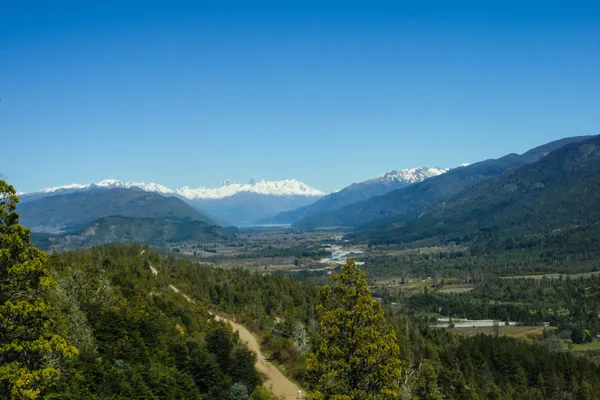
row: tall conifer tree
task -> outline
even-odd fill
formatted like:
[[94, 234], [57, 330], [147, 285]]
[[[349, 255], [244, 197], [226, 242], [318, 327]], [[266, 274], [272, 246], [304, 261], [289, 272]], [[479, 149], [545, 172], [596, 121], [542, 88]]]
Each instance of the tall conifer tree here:
[[45, 254], [31, 245], [30, 232], [18, 223], [19, 219], [16, 209], [19, 200], [14, 187], [0, 179], [0, 392], [14, 399], [34, 399], [38, 398], [45, 384], [59, 375], [58, 362], [61, 358], [71, 356], [77, 353], [76, 349], [66, 343], [65, 339], [53, 333], [54, 321], [52, 307], [46, 299], [48, 291], [52, 290], [56, 283], [47, 269]]
[[372, 298], [364, 272], [360, 271], [355, 262], [349, 260], [342, 268], [342, 273], [331, 277], [332, 285], [323, 289], [324, 304], [318, 307], [321, 313], [320, 326], [321, 341], [315, 352], [309, 356], [307, 363], [314, 398], [321, 399], [381, 400], [398, 398], [401, 393], [400, 381], [401, 377], [401, 362], [399, 358], [400, 351], [394, 330], [386, 320], [380, 302]]

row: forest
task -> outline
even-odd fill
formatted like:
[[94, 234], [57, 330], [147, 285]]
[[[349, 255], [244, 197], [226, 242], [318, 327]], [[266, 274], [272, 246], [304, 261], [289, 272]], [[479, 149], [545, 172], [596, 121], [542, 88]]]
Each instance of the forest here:
[[[211, 313], [217, 312], [243, 323], [261, 338], [262, 351], [314, 399], [597, 399], [600, 392], [600, 368], [589, 360], [564, 351], [496, 335], [458, 336], [430, 325], [427, 319], [376, 300], [370, 291], [366, 274], [351, 260], [329, 277], [329, 283], [319, 287], [313, 282], [296, 280], [288, 274], [207, 267], [196, 261], [135, 244], [104, 246], [47, 255], [31, 245], [30, 232], [17, 223], [14, 189], [3, 183], [0, 209], [0, 324], [5, 328], [0, 335], [0, 394], [9, 399], [206, 399], [238, 400], [274, 398], [255, 367], [256, 357], [226, 323], [216, 321]], [[534, 295], [543, 297], [545, 306], [568, 310], [582, 319], [559, 321], [579, 324], [583, 341], [597, 330], [580, 322], [594, 312], [596, 277], [579, 280], [537, 281]], [[447, 304], [477, 302], [529, 302], [528, 282], [500, 280], [487, 282], [474, 292], [449, 299]], [[408, 299], [412, 307], [426, 311], [434, 301], [424, 295]]]
[[[318, 321], [322, 314], [316, 306], [324, 300], [315, 284], [298, 282], [283, 274], [262, 275], [244, 270], [229, 271], [200, 267], [192, 261], [174, 256], [166, 256], [136, 245], [117, 245], [49, 255], [47, 265], [58, 283], [49, 300], [56, 310], [57, 330], [79, 353], [61, 363], [61, 376], [44, 389], [43, 395], [54, 399], [107, 398], [201, 398], [229, 399], [248, 398], [262, 380], [253, 367], [255, 359], [225, 325], [212, 321], [207, 309], [218, 310], [236, 316], [251, 329], [262, 334], [264, 347], [303, 385], [310, 387], [310, 378], [306, 368], [306, 357], [321, 340]], [[595, 364], [567, 353], [502, 337], [486, 336], [462, 338], [431, 327], [421, 318], [386, 308], [386, 318], [393, 327], [397, 338], [403, 383], [402, 390], [418, 398], [447, 399], [476, 398], [563, 398], [569, 392], [581, 398], [593, 398], [600, 390], [600, 371]], [[567, 285], [556, 282], [539, 282], [563, 293], [577, 293], [579, 284]], [[495, 292], [488, 286], [472, 294], [491, 292], [497, 299], [507, 296], [500, 281]], [[167, 287], [172, 283], [199, 301], [188, 302]], [[547, 298], [560, 303], [560, 297], [547, 291]], [[525, 296], [516, 286], [513, 296]], [[149, 264], [159, 271], [156, 276], [150, 271]]]

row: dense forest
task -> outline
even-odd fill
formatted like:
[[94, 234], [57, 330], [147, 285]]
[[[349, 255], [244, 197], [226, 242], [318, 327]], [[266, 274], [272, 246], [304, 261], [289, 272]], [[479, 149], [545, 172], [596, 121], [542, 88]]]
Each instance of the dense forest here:
[[384, 227], [366, 227], [355, 235], [357, 240], [368, 240], [372, 243], [411, 243], [415, 247], [452, 243], [460, 245], [468, 244], [476, 252], [500, 252], [524, 249], [534, 249], [546, 253], [549, 258], [563, 259], [581, 254], [597, 257], [600, 250], [599, 215], [595, 206], [600, 196], [598, 181], [600, 174], [600, 136], [595, 136], [585, 141], [569, 144], [552, 152], [536, 162], [509, 169], [501, 175], [489, 178], [423, 208], [410, 219]]
[[[372, 297], [366, 275], [351, 261], [330, 278], [330, 283], [320, 288], [313, 283], [295, 280], [290, 275], [233, 269], [208, 268], [193, 260], [160, 253], [138, 245], [113, 245], [47, 255], [31, 246], [29, 232], [17, 223], [14, 189], [3, 183], [0, 205], [0, 320], [5, 329], [0, 335], [0, 393], [10, 399], [159, 399], [214, 399], [231, 400], [272, 398], [255, 368], [256, 358], [225, 323], [216, 322], [210, 312], [219, 312], [241, 321], [261, 336], [264, 350], [317, 399], [333, 398], [356, 399], [595, 399], [600, 391], [600, 368], [588, 360], [563, 351], [496, 336], [457, 337], [443, 329], [434, 328], [416, 314], [389, 307]], [[489, 301], [492, 305], [508, 301], [528, 303], [534, 295], [542, 297], [544, 307], [569, 310], [572, 315], [590, 316], [597, 312], [594, 305], [598, 277], [537, 282], [532, 295], [529, 281], [489, 280], [464, 298], [456, 294], [447, 304]], [[415, 308], [429, 305], [432, 299], [414, 296]], [[581, 324], [583, 340], [596, 331], [591, 326]]]
[[522, 278], [516, 279], [488, 279], [475, 287], [472, 291], [464, 293], [439, 293], [432, 291], [413, 295], [408, 298], [390, 298], [390, 301], [404, 301], [403, 308], [406, 312], [414, 315], [437, 314], [456, 318], [477, 319], [494, 319], [503, 323], [509, 321], [529, 325], [540, 325], [544, 323], [557, 327], [561, 331], [575, 332], [571, 337], [574, 343], [580, 343], [585, 339], [590, 340], [600, 334], [600, 276], [596, 274], [588, 277], [560, 277], [556, 279], [545, 278], [541, 279]]

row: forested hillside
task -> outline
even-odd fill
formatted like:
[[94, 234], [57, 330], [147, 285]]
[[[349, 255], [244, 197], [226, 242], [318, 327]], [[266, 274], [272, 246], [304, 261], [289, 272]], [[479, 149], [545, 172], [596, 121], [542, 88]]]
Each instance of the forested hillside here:
[[235, 237], [231, 232], [221, 227], [203, 222], [189, 219], [175, 221], [158, 218], [135, 218], [115, 216], [101, 218], [86, 225], [80, 229], [75, 229], [70, 232], [56, 235], [38, 232], [33, 234], [32, 239], [37, 247], [46, 250], [54, 249], [59, 250], [70, 250], [114, 243], [141, 243], [157, 245], [163, 245], [173, 243], [191, 242], [195, 243], [210, 242], [222, 242], [231, 240]]
[[358, 236], [374, 242], [432, 244], [452, 242], [458, 244], [466, 243], [487, 251], [527, 249], [535, 246], [556, 253], [567, 251], [573, 255], [595, 253], [600, 249], [598, 242], [600, 216], [597, 205], [600, 200], [600, 136], [579, 143], [570, 144], [551, 153], [537, 162], [510, 170], [500, 176], [486, 180], [465, 190], [428, 210], [417, 220], [395, 223], [391, 229], [383, 228], [366, 229]]
[[[396, 308], [383, 308], [380, 302], [372, 297], [364, 275], [351, 260], [321, 291], [315, 284], [295, 281], [287, 275], [203, 267], [195, 261], [163, 254], [139, 245], [114, 245], [46, 255], [30, 245], [29, 232], [17, 223], [15, 189], [2, 182], [0, 204], [0, 321], [11, 328], [0, 335], [0, 393], [12, 399], [104, 399], [125, 398], [253, 400], [270, 398], [266, 390], [258, 387], [262, 381], [254, 366], [255, 357], [226, 324], [216, 322], [208, 310], [228, 313], [262, 335], [264, 349], [292, 375], [314, 393], [315, 399], [337, 394], [354, 398], [409, 399], [525, 399], [600, 398], [600, 368], [585, 358], [507, 338], [488, 336], [458, 337], [430, 326], [415, 314], [408, 318]], [[503, 301], [501, 285], [482, 287]], [[573, 298], [578, 290], [576, 285], [562, 291]], [[370, 380], [379, 375], [382, 380]]]
[[448, 171], [446, 169], [421, 167], [397, 171], [391, 171], [372, 179], [357, 183], [352, 184], [336, 192], [331, 193], [321, 198], [312, 204], [289, 211], [283, 212], [260, 222], [270, 224], [290, 224], [312, 215], [336, 210], [348, 205], [374, 197], [386, 194], [394, 190], [402, 188], [414, 183], [420, 182], [427, 178], [439, 175]]
[[371, 223], [380, 228], [386, 228], [396, 223], [417, 219], [421, 213], [478, 182], [488, 178], [500, 175], [509, 169], [537, 161], [552, 151], [568, 144], [586, 139], [588, 137], [574, 137], [559, 140], [532, 149], [522, 155], [510, 154], [498, 159], [487, 160], [452, 170], [446, 173], [380, 196], [346, 206], [332, 212], [317, 214], [299, 220], [295, 225], [309, 228], [329, 226], [339, 226], [354, 227]]
[[180, 199], [173, 197], [166, 197], [156, 193], [143, 191], [138, 189], [127, 189], [118, 188], [105, 190], [95, 189], [65, 194], [60, 194], [26, 202], [18, 206], [23, 225], [34, 230], [53, 232], [69, 228], [80, 227], [100, 218], [111, 216], [119, 216], [135, 218], [156, 218], [172, 220], [185, 219], [190, 219], [203, 222], [209, 225], [216, 225], [209, 218]]
[[142, 249], [136, 246], [102, 248], [76, 253], [55, 254], [49, 258], [49, 266], [57, 281], [55, 305], [61, 312], [61, 331], [79, 350], [79, 355], [65, 364], [63, 377], [46, 390], [58, 399], [107, 398], [172, 398], [201, 399], [205, 393], [209, 398], [229, 399], [229, 393], [236, 384], [241, 383], [249, 394], [260, 382], [260, 378], [254, 368], [255, 357], [232, 333], [228, 326], [213, 321], [206, 308], [198, 302], [189, 302], [168, 287], [168, 275], [154, 275], [149, 268], [149, 260], [141, 255]]

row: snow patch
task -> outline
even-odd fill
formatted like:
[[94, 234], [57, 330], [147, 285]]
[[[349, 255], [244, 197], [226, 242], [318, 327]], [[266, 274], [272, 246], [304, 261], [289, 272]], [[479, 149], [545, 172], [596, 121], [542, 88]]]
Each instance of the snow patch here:
[[324, 193], [305, 184], [294, 179], [289, 180], [275, 181], [267, 181], [263, 180], [246, 184], [242, 184], [235, 182], [227, 181], [219, 188], [200, 188], [194, 189], [187, 186], [177, 189], [176, 193], [189, 199], [217, 199], [232, 196], [238, 193], [244, 192], [280, 196], [312, 196], [319, 197], [324, 195]]
[[449, 171], [451, 169], [445, 168], [438, 168], [419, 167], [415, 168], [412, 168], [396, 171], [387, 172], [372, 179], [367, 181], [367, 183], [386, 182], [402, 182], [410, 184], [423, 181], [424, 180], [431, 177], [437, 176]]
[[149, 192], [154, 192], [166, 195], [179, 195], [189, 199], [218, 199], [231, 196], [243, 192], [277, 196], [310, 196], [319, 197], [324, 195], [324, 193], [305, 184], [297, 180], [293, 179], [277, 181], [267, 181], [263, 180], [257, 181], [252, 180], [246, 184], [242, 184], [228, 180], [224, 181], [222, 186], [218, 188], [199, 188], [195, 189], [185, 186], [176, 190], [171, 189], [156, 183], [124, 182], [113, 179], [106, 179], [99, 182], [86, 185], [76, 183], [67, 185], [50, 187], [40, 190], [38, 193], [49, 195], [59, 192], [71, 192], [83, 190], [98, 189], [125, 188], [137, 188]]
[[100, 188], [108, 189], [111, 188], [138, 188], [145, 191], [156, 192], [166, 194], [174, 194], [174, 191], [162, 185], [154, 183], [123, 182], [113, 179], [106, 179], [99, 182], [90, 184], [79, 184], [75, 183], [61, 186], [57, 186], [45, 188], [39, 191], [39, 193], [51, 194], [60, 191], [73, 191]]

